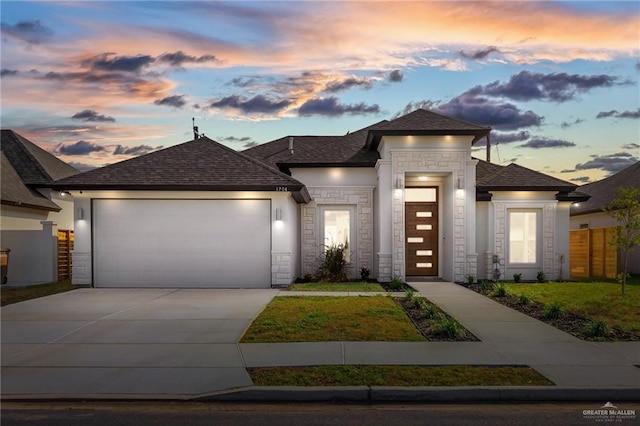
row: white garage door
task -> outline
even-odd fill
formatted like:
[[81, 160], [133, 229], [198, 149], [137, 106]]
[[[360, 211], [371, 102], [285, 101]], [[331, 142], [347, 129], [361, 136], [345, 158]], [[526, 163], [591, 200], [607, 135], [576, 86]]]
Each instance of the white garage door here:
[[127, 200], [105, 199], [93, 201], [93, 232], [94, 286], [99, 287], [182, 287], [205, 288], [270, 288], [270, 232], [270, 200]]

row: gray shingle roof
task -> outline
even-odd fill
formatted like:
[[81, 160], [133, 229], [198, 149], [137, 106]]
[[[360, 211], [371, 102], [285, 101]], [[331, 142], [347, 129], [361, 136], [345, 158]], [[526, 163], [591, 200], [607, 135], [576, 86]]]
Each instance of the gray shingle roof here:
[[34, 189], [30, 189], [23, 181], [6, 156], [4, 152], [1, 152], [0, 175], [1, 180], [0, 191], [0, 199], [2, 204], [46, 210], [51, 211], [60, 211], [61, 209], [57, 204], [45, 197]]
[[24, 183], [28, 185], [41, 186], [46, 186], [53, 181], [79, 173], [79, 171], [10, 129], [2, 129], [0, 148]]
[[244, 153], [266, 164], [287, 171], [290, 166], [306, 167], [311, 166], [341, 165], [353, 167], [361, 166], [368, 167], [374, 166], [379, 157], [379, 152], [365, 149], [365, 143], [368, 131], [384, 123], [384, 121], [351, 133], [339, 136], [293, 136], [294, 144], [293, 155], [289, 149], [289, 136], [247, 149]]
[[61, 189], [98, 189], [169, 190], [209, 190], [232, 191], [237, 190], [260, 191], [275, 191], [277, 187], [286, 187], [288, 191], [294, 192], [294, 199], [301, 192], [307, 194], [304, 185], [291, 177], [248, 156], [233, 150], [206, 137], [200, 138], [151, 153], [83, 173], [57, 181], [55, 187]]
[[586, 193], [592, 197], [589, 200], [582, 202], [578, 205], [572, 205], [570, 211], [571, 216], [586, 214], [590, 213], [601, 212], [602, 207], [609, 205], [615, 196], [614, 190], [620, 186], [640, 188], [640, 161], [616, 173], [601, 180], [583, 185], [578, 188], [580, 192]]

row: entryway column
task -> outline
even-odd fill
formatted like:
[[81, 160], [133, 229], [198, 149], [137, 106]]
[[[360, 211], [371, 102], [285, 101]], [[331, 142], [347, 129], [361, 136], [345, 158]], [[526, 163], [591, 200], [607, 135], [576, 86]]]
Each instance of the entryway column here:
[[377, 183], [378, 194], [377, 199], [377, 212], [376, 233], [378, 237], [378, 249], [376, 254], [378, 270], [378, 280], [384, 282], [390, 281], [392, 277], [392, 267], [393, 227], [392, 215], [393, 201], [392, 172], [392, 164], [391, 160], [384, 160], [380, 159], [376, 165], [378, 182]]

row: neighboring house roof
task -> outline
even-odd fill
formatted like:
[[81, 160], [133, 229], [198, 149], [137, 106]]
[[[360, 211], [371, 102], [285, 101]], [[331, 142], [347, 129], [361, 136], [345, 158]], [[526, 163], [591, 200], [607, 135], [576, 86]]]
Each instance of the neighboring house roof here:
[[579, 191], [590, 195], [592, 197], [587, 201], [583, 202], [578, 205], [572, 205], [570, 211], [571, 216], [593, 213], [602, 211], [602, 207], [609, 205], [615, 197], [615, 189], [619, 186], [640, 188], [640, 161], [620, 171], [601, 180], [583, 185], [579, 187]]
[[79, 171], [71, 166], [12, 130], [8, 129], [2, 129], [1, 134], [1, 138], [0, 149], [6, 156], [24, 183], [28, 185], [40, 186], [46, 186], [53, 181], [77, 174]]
[[303, 184], [289, 176], [250, 157], [203, 136], [197, 139], [134, 158], [89, 171], [57, 181], [53, 187], [61, 189], [116, 189], [149, 190], [265, 191], [285, 190], [292, 193], [297, 202], [309, 202], [309, 196]]
[[61, 211], [60, 207], [35, 189], [39, 187], [43, 188], [50, 187], [54, 180], [70, 176], [79, 173], [79, 171], [10, 129], [1, 129], [0, 151], [2, 155], [1, 188], [1, 204], [55, 211]]
[[[448, 117], [423, 109], [419, 109], [413, 112], [390, 121], [384, 120], [359, 130], [338, 136], [289, 136], [247, 149], [244, 153], [282, 171], [288, 173], [291, 167], [326, 167], [331, 166], [354, 167], [373, 167], [380, 157], [377, 148], [382, 136], [389, 135], [465, 135], [474, 136], [474, 142], [489, 133], [491, 129]], [[293, 138], [293, 154], [289, 148], [289, 138]]]
[[1, 158], [1, 162], [0, 166], [1, 170], [0, 176], [1, 180], [0, 191], [0, 198], [2, 204], [52, 211], [60, 211], [61, 209], [57, 204], [45, 197], [34, 189], [29, 188], [23, 181], [6, 156], [4, 152], [0, 153]]
[[550, 176], [521, 166], [513, 163], [506, 166], [502, 166], [480, 160], [476, 169], [476, 180], [477, 196], [478, 200], [483, 200], [490, 199], [489, 191], [555, 191], [559, 193], [556, 196], [559, 201], [582, 201], [588, 199], [588, 195], [576, 190], [577, 185]]

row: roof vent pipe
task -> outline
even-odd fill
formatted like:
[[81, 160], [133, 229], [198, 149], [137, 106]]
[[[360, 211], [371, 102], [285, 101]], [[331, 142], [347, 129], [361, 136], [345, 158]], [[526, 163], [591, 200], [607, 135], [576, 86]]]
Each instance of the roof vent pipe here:
[[194, 139], [195, 140], [199, 138], [198, 126], [195, 126], [195, 118], [192, 117], [192, 123], [193, 127]]
[[293, 137], [289, 137], [289, 146], [290, 154], [293, 155], [294, 153], [294, 139]]
[[486, 139], [486, 161], [490, 163], [491, 161], [491, 151], [490, 134], [487, 134]]

